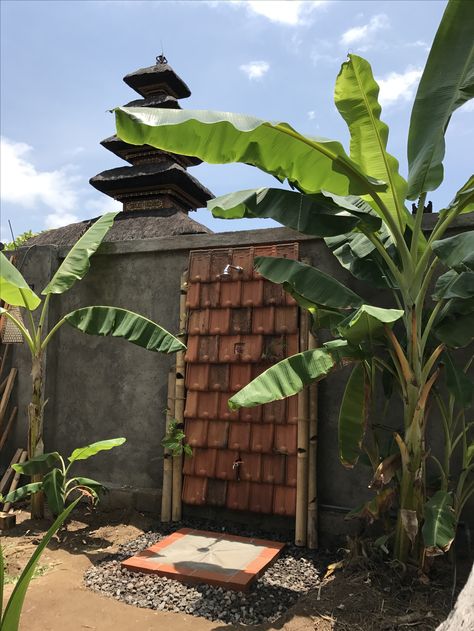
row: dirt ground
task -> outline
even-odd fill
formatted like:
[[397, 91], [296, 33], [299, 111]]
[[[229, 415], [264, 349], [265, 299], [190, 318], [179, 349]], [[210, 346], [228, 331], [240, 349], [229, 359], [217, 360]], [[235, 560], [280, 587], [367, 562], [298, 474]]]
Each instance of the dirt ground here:
[[[109, 554], [117, 551], [118, 546], [139, 536], [152, 525], [152, 519], [135, 512], [91, 513], [82, 510], [52, 542], [41, 558], [36, 578], [32, 582], [26, 598], [22, 616], [22, 628], [32, 631], [123, 631], [164, 629], [172, 631], [232, 631], [242, 628], [187, 615], [137, 608], [91, 592], [82, 585], [82, 578], [86, 569]], [[451, 602], [452, 577], [447, 570], [435, 572], [430, 580], [413, 575], [403, 575], [400, 568], [389, 566], [380, 567], [363, 557], [328, 577], [319, 588], [302, 598], [276, 623], [244, 627], [249, 631], [385, 631], [414, 628], [418, 631], [432, 630], [447, 616]], [[16, 528], [2, 533], [2, 544], [7, 561], [7, 576], [18, 575], [49, 524], [29, 521], [27, 513], [19, 511]], [[469, 563], [465, 563], [458, 586], [459, 591], [469, 570]], [[12, 584], [6, 584], [6, 599], [12, 591]]]

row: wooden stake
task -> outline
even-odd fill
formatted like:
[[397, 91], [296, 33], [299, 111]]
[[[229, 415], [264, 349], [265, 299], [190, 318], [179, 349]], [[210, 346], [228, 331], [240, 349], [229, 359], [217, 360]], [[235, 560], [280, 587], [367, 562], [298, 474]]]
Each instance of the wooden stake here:
[[0, 377], [2, 376], [6, 361], [10, 345], [8, 344], [4, 344], [3, 346], [3, 350], [2, 357], [0, 363]]
[[[172, 492], [172, 479], [173, 475], [172, 462], [172, 456], [169, 448], [164, 448], [163, 457], [163, 476], [162, 493], [161, 516], [161, 522], [169, 522], [171, 518]], [[175, 370], [171, 368], [168, 375], [168, 392], [165, 431], [165, 436], [167, 436], [171, 422], [174, 418], [175, 412]]]
[[[295, 545], [300, 546], [305, 546], [307, 538], [307, 513], [308, 491], [308, 391], [305, 387], [298, 395], [297, 461], [297, 480], [296, 503], [295, 532]], [[306, 311], [300, 310], [300, 317], [299, 335], [300, 345], [300, 352], [306, 350], [308, 341], [308, 319]]]
[[[176, 355], [175, 407], [175, 419], [178, 427], [184, 429], [185, 380], [185, 351], [179, 351]], [[180, 521], [182, 514], [182, 503], [181, 499], [182, 491], [182, 476], [183, 454], [173, 456], [172, 467], [173, 471], [172, 488], [172, 521]], [[184, 272], [181, 277], [180, 307], [179, 322], [179, 339], [184, 343], [186, 339], [186, 315], [187, 272]]]
[[0, 428], [3, 421], [10, 397], [14, 384], [17, 373], [17, 368], [12, 368], [9, 374], [3, 395], [0, 401]]
[[[16, 472], [10, 487], [8, 493], [10, 493], [16, 490], [22, 473]], [[27, 459], [28, 455], [26, 450], [23, 450], [19, 460], [19, 464], [23, 464]], [[3, 512], [8, 513], [11, 507], [11, 502], [4, 503]]]
[[9, 466], [5, 472], [0, 482], [0, 494], [4, 495], [8, 486], [10, 483], [10, 481], [14, 474], [14, 470], [12, 469], [12, 465], [17, 463], [23, 452], [23, 449], [19, 448], [21, 449], [17, 449], [11, 461]]
[[[317, 450], [318, 428], [318, 384], [314, 383], [309, 386], [309, 430], [308, 453], [308, 500], [307, 531], [307, 546], [311, 549], [316, 549], [318, 546], [318, 513], [317, 490]], [[316, 337], [309, 330], [308, 345], [308, 349], [313, 349], [317, 348], [318, 344]]]
[[12, 427], [15, 418], [17, 414], [18, 408], [16, 407], [15, 406], [11, 413], [7, 424], [5, 429], [0, 439], [0, 453], [7, 439]]

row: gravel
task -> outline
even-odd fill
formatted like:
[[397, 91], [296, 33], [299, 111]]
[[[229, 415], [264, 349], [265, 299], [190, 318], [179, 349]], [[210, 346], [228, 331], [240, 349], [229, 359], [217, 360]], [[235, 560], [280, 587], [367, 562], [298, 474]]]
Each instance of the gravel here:
[[[134, 606], [159, 610], [185, 613], [224, 623], [256, 624], [275, 621], [304, 594], [319, 584], [320, 573], [325, 569], [325, 560], [319, 552], [296, 547], [289, 542], [275, 563], [259, 578], [252, 585], [248, 593], [236, 592], [204, 584], [188, 585], [156, 575], [131, 572], [120, 567], [120, 562], [159, 541], [182, 526], [216, 531], [216, 524], [201, 520], [193, 520], [180, 523], [158, 525], [138, 538], [121, 546], [117, 554], [110, 555], [87, 571], [84, 576], [84, 584], [92, 590]], [[236, 527], [227, 527], [219, 529], [228, 533], [284, 541], [273, 533], [246, 530]]]

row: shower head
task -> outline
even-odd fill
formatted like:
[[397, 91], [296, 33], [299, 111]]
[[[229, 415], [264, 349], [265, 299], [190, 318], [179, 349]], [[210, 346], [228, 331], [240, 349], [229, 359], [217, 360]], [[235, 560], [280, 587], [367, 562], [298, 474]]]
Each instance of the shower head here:
[[227, 264], [224, 269], [222, 273], [218, 277], [222, 280], [230, 280], [232, 277], [231, 271], [232, 269], [238, 272], [238, 273], [242, 273], [243, 272], [243, 268], [242, 267], [229, 264]]

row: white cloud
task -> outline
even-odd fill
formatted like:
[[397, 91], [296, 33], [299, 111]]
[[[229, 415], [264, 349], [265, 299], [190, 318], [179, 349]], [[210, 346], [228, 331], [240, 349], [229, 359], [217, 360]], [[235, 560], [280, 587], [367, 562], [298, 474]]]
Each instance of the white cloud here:
[[344, 45], [349, 45], [357, 43], [371, 37], [378, 31], [389, 27], [389, 18], [384, 14], [380, 14], [373, 16], [367, 24], [350, 28], [342, 34], [340, 42]]
[[316, 112], [313, 110], [309, 111], [308, 111], [307, 115], [309, 120], [314, 120], [316, 116]]
[[270, 67], [269, 63], [265, 61], [253, 61], [246, 64], [240, 65], [240, 69], [245, 73], [250, 80], [262, 78], [268, 71]]
[[96, 199], [88, 199], [84, 204], [84, 208], [92, 213], [94, 213], [102, 215], [109, 212], [121, 211], [123, 207], [122, 203], [104, 195], [100, 198]]
[[58, 212], [51, 213], [46, 216], [45, 225], [46, 229], [52, 229], [57, 228], [71, 224], [80, 221], [78, 217], [72, 213], [66, 212], [56, 211]]
[[262, 16], [273, 22], [293, 26], [297, 26], [308, 22], [311, 14], [314, 10], [322, 7], [328, 4], [328, 0], [237, 0], [231, 4], [244, 7], [252, 14]]
[[415, 89], [422, 74], [422, 68], [412, 68], [408, 68], [404, 73], [391, 72], [384, 78], [377, 79], [380, 89], [379, 100], [382, 106], [386, 107], [392, 105], [398, 101], [410, 101], [413, 97]]
[[25, 143], [17, 142], [1, 137], [1, 200], [29, 210], [41, 210], [41, 206], [45, 206], [51, 213], [47, 215], [46, 223], [48, 227], [55, 227], [78, 220], [72, 212], [77, 206], [79, 195], [77, 184], [80, 179], [78, 175], [74, 174], [72, 165], [67, 165], [59, 169], [50, 171], [40, 171], [28, 158], [33, 148]]

